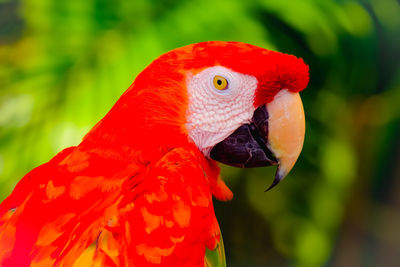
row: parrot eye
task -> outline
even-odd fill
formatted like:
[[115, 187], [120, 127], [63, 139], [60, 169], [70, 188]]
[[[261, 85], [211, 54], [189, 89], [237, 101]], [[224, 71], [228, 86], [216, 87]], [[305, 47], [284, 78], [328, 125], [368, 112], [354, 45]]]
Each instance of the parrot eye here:
[[224, 90], [228, 88], [228, 83], [227, 79], [224, 78], [224, 77], [217, 75], [215, 77], [214, 75], [213, 81], [214, 87], [218, 90]]

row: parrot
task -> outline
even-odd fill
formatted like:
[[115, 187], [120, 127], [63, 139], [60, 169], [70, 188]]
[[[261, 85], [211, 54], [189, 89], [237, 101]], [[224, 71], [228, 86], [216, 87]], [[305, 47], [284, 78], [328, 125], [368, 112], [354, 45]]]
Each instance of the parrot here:
[[142, 71], [109, 111], [82, 139], [78, 145], [66, 148], [45, 163], [28, 172], [16, 185], [13, 191], [0, 205], [0, 266], [227, 266], [221, 233], [213, 207], [213, 198], [222, 201], [231, 201], [233, 194], [220, 176], [220, 163], [241, 168], [276, 166], [277, 170], [270, 189], [280, 182], [293, 167], [303, 147], [305, 132], [305, 115], [299, 92], [307, 87], [309, 80], [309, 68], [302, 58], [240, 42], [206, 41], [174, 49], [158, 57]]

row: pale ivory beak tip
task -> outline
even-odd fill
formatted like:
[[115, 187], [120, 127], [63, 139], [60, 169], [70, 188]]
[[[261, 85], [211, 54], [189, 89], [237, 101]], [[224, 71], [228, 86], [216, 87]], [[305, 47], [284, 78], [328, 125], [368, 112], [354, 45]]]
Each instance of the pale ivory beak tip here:
[[284, 179], [293, 167], [299, 156], [303, 147], [305, 131], [305, 120], [303, 106], [299, 93], [293, 93], [287, 90], [281, 90], [275, 97], [273, 101], [267, 104], [267, 110], [269, 115], [268, 126], [268, 144], [270, 149], [278, 160], [279, 164], [273, 183], [266, 191], [268, 191]]

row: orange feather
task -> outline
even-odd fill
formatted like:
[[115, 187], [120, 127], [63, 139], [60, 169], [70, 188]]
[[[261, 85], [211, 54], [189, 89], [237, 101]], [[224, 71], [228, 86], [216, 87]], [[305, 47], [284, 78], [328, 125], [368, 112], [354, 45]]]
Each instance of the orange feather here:
[[[0, 204], [0, 266], [154, 266], [162, 264], [169, 266], [203, 266], [206, 247], [213, 251], [220, 239], [220, 232], [213, 210], [212, 195], [221, 200], [232, 199], [232, 194], [219, 176], [219, 169], [214, 161], [208, 160], [189, 139], [185, 125], [188, 100], [186, 85], [186, 75], [214, 65], [222, 65], [239, 72], [270, 80], [271, 88], [264, 89], [255, 96], [255, 102], [267, 102], [283, 86], [297, 92], [304, 89], [308, 81], [308, 68], [300, 59], [241, 43], [208, 42], [192, 45], [174, 50], [160, 57], [145, 69], [104, 118], [94, 126], [78, 146], [65, 149], [48, 162], [32, 170], [17, 185], [11, 195]], [[291, 74], [281, 74], [291, 68]]]

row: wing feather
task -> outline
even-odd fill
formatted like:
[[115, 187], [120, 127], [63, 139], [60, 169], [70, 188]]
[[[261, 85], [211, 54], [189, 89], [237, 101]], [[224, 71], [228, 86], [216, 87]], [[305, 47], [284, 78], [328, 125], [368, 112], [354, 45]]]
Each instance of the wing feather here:
[[211, 166], [199, 152], [188, 149], [179, 148], [170, 151], [153, 164], [144, 162], [139, 164], [125, 158], [114, 151], [86, 150], [79, 147], [72, 147], [63, 151], [47, 163], [33, 170], [24, 177], [9, 197], [0, 206], [0, 266], [7, 266], [154, 266], [162, 264], [169, 266], [203, 266], [206, 247], [212, 251], [216, 248], [220, 238], [220, 231], [213, 211], [212, 194], [218, 179], [215, 166]]

